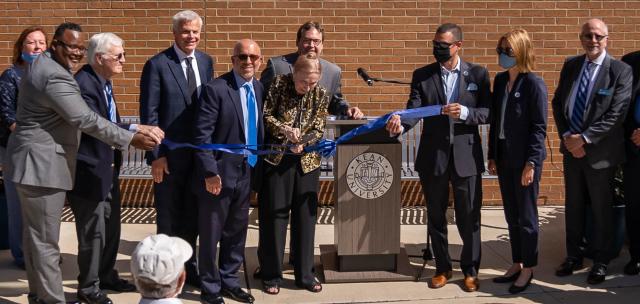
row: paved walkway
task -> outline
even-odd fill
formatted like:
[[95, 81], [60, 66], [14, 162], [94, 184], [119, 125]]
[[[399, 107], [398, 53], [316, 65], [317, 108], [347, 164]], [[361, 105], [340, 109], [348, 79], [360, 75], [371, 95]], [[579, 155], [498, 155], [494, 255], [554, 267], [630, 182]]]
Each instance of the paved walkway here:
[[[342, 284], [323, 284], [324, 291], [316, 295], [294, 287], [292, 269], [286, 269], [284, 286], [278, 296], [267, 295], [260, 290], [260, 281], [251, 279], [250, 283], [257, 303], [454, 303], [458, 304], [479, 303], [640, 303], [640, 276], [623, 276], [622, 270], [629, 257], [626, 249], [610, 264], [608, 280], [597, 286], [586, 285], [587, 268], [568, 278], [558, 278], [553, 275], [553, 269], [564, 258], [564, 209], [560, 207], [540, 207], [540, 257], [533, 284], [524, 294], [511, 296], [507, 291], [508, 285], [493, 284], [491, 278], [504, 272], [510, 265], [510, 252], [505, 221], [502, 209], [489, 207], [482, 210], [483, 256], [480, 275], [481, 284], [479, 293], [466, 293], [460, 287], [462, 276], [459, 268], [455, 268], [453, 281], [442, 289], [434, 290], [427, 288], [426, 280], [433, 275], [434, 267], [431, 261], [419, 282], [362, 283]], [[9, 251], [4, 249], [0, 254], [0, 303], [26, 303], [27, 286], [25, 273], [12, 266]], [[61, 243], [64, 285], [68, 300], [75, 299], [76, 276], [77, 272], [75, 248], [77, 246], [73, 222], [64, 222], [62, 226]], [[420, 255], [426, 239], [423, 209], [403, 209], [401, 238], [410, 255]], [[138, 241], [155, 231], [154, 224], [124, 224], [117, 267], [124, 278], [130, 279], [129, 257]], [[248, 266], [251, 273], [257, 264], [256, 252], [257, 238], [257, 210], [252, 210], [246, 251]], [[316, 244], [326, 244], [333, 243], [333, 230], [331, 209], [323, 209], [317, 227]], [[449, 225], [450, 250], [453, 257], [459, 256], [461, 245], [455, 225]], [[115, 303], [137, 303], [139, 297], [136, 293], [109, 294]], [[185, 291], [184, 303], [199, 303], [199, 292], [190, 289]], [[422, 262], [420, 258], [413, 258], [412, 263], [418, 270]], [[316, 245], [316, 262], [319, 263], [319, 251]], [[230, 300], [226, 303], [235, 303]]]

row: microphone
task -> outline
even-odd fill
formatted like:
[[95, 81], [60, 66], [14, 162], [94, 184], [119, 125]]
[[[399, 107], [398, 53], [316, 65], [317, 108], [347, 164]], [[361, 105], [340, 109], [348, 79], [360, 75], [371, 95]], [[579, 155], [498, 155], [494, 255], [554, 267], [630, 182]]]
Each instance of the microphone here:
[[372, 86], [373, 85], [373, 81], [369, 75], [367, 73], [365, 69], [360, 67], [360, 68], [357, 69], [357, 74], [366, 82], [368, 86]]

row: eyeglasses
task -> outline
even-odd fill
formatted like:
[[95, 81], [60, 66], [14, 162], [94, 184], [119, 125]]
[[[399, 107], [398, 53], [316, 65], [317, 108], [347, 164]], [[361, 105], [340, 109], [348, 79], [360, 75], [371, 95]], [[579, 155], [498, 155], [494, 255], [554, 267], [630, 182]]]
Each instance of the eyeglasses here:
[[239, 54], [233, 56], [242, 61], [247, 61], [245, 60], [249, 59], [253, 62], [254, 62], [260, 59], [261, 57], [260, 55], [250, 54]]
[[591, 41], [595, 38], [596, 41], [599, 42], [603, 40], [605, 38], [609, 36], [607, 35], [600, 35], [593, 33], [588, 33], [586, 34], [581, 34], [580, 37], [583, 40], [587, 41]]
[[314, 46], [318, 46], [322, 44], [324, 42], [320, 39], [311, 39], [305, 38], [301, 41], [303, 45], [312, 45], [312, 42]]
[[111, 54], [104, 54], [104, 55], [109, 57], [114, 60], [118, 61], [122, 61], [124, 58], [125, 60], [126, 52], [123, 52], [115, 55]]
[[55, 40], [56, 43], [61, 45], [65, 47], [69, 52], [78, 53], [82, 53], [82, 54], [86, 53], [87, 50], [86, 47], [82, 46], [74, 45], [70, 45], [60, 40]]
[[432, 42], [435, 47], [442, 48], [450, 48], [455, 44], [459, 41], [457, 41], [451, 42], [451, 43], [444, 41], [442, 41], [432, 40]]
[[496, 51], [498, 55], [503, 54], [504, 54], [510, 57], [514, 57], [516, 55], [511, 47], [504, 48], [500, 47], [498, 47], [497, 46]]

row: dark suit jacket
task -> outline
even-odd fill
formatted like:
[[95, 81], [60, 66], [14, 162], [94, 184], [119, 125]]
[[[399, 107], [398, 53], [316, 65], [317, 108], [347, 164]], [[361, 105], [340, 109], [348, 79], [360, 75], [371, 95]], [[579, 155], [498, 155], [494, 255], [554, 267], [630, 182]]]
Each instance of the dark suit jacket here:
[[[595, 169], [603, 169], [618, 165], [625, 160], [623, 122], [628, 108], [632, 90], [632, 75], [631, 68], [626, 64], [607, 55], [599, 71], [591, 93], [588, 97], [588, 102], [585, 117], [583, 134], [592, 142], [584, 146], [588, 163]], [[569, 130], [569, 105], [572, 87], [578, 78], [586, 55], [568, 58], [564, 64], [560, 74], [560, 78], [552, 102], [553, 114], [560, 138]], [[561, 145], [560, 152], [568, 156], [572, 155]]]
[[[140, 90], [140, 118], [142, 124], [158, 126], [165, 132], [165, 138], [177, 142], [188, 142], [191, 138], [193, 119], [194, 106], [188, 93], [188, 85], [177, 54], [172, 46], [151, 58], [145, 63], [141, 77]], [[202, 88], [213, 78], [213, 59], [208, 55], [196, 49], [195, 54], [198, 65]], [[166, 155], [166, 147], [163, 145], [150, 152], [147, 152], [146, 157], [149, 163], [159, 157]], [[202, 97], [203, 88], [200, 93]]]
[[[193, 143], [197, 145], [206, 143], [227, 144], [245, 144], [244, 122], [240, 94], [233, 72], [228, 72], [207, 84], [196, 110], [195, 120], [193, 132], [194, 136]], [[224, 187], [233, 187], [242, 170], [244, 156], [223, 152], [197, 151], [194, 156], [200, 182], [206, 177], [220, 175]], [[258, 144], [262, 144], [264, 136], [264, 127], [262, 110], [264, 92], [262, 84], [254, 78], [253, 83], [258, 110]]]
[[636, 51], [623, 56], [621, 60], [631, 66], [633, 75], [633, 92], [627, 116], [624, 123], [625, 135], [625, 144], [627, 156], [628, 159], [634, 159], [640, 157], [640, 150], [630, 139], [633, 130], [640, 128], [640, 123], [635, 121], [634, 114], [637, 110], [638, 104], [636, 104], [636, 99], [640, 92], [640, 51]]
[[[341, 70], [339, 66], [320, 57], [320, 62], [322, 70], [322, 74], [319, 83], [322, 87], [326, 88], [331, 96], [329, 104], [328, 112], [333, 115], [345, 115], [349, 107], [348, 102], [344, 98], [341, 92]], [[293, 66], [299, 55], [298, 53], [291, 53], [281, 56], [273, 57], [268, 60], [267, 66], [262, 72], [260, 80], [265, 89], [269, 89], [271, 83], [277, 75], [285, 75], [293, 72]]]
[[[478, 130], [478, 125], [488, 123], [490, 100], [490, 83], [487, 70], [483, 67], [460, 60], [459, 91], [459, 103], [469, 108], [469, 115], [463, 123], [455, 123], [449, 116], [443, 115], [434, 116], [425, 118], [417, 157], [415, 163], [416, 171], [427, 174], [438, 176], [445, 172], [449, 163], [449, 158], [453, 157], [457, 174], [462, 177], [477, 175], [484, 171], [484, 165], [481, 142]], [[414, 108], [433, 105], [446, 105], [446, 99], [441, 78], [441, 68], [439, 63], [433, 63], [413, 71], [410, 97], [407, 103], [407, 108]], [[402, 123], [406, 131], [414, 126], [419, 120], [407, 120]]]
[[[122, 161], [122, 152], [89, 135], [82, 133], [81, 140], [78, 151], [76, 169], [76, 175], [74, 187], [70, 193], [93, 201], [104, 201], [111, 188], [114, 178], [113, 173], [119, 171]], [[109, 115], [107, 105], [107, 101], [103, 90], [103, 86], [98, 76], [90, 65], [86, 64], [75, 74], [75, 78], [80, 88], [81, 94], [84, 100], [91, 110], [97, 113], [105, 119], [109, 119]], [[130, 124], [121, 124], [119, 115], [116, 108], [118, 126], [128, 130]]]
[[505, 160], [507, 165], [511, 168], [522, 168], [528, 162], [533, 162], [538, 169], [546, 157], [546, 151], [544, 143], [546, 135], [547, 117], [547, 88], [543, 80], [533, 73], [520, 73], [517, 78], [507, 99], [504, 118], [504, 127], [505, 143], [510, 155], [499, 155], [498, 145], [501, 119], [501, 109], [509, 78], [508, 72], [497, 73], [494, 80], [491, 111], [488, 158], [498, 161]]

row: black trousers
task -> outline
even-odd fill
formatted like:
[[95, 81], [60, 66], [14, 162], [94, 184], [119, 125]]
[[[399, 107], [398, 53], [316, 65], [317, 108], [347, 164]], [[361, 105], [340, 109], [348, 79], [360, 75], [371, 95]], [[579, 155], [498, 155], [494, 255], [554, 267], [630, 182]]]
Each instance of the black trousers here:
[[296, 254], [294, 266], [294, 277], [297, 285], [311, 285], [315, 279], [313, 268], [314, 258], [314, 240], [318, 201], [318, 190], [320, 169], [305, 174], [301, 171], [300, 156], [285, 155], [280, 164], [276, 166], [265, 163], [265, 171], [262, 189], [259, 194], [259, 224], [260, 250], [258, 255], [262, 274], [262, 281], [270, 283], [279, 283], [282, 279], [282, 267], [289, 215], [291, 214], [291, 243]]
[[246, 160], [238, 170], [237, 177], [221, 176], [223, 187], [219, 195], [215, 196], [205, 191], [204, 180], [195, 181], [201, 185], [201, 189], [198, 193], [199, 215], [198, 223], [200, 231], [199, 270], [202, 287], [202, 292], [211, 294], [220, 292], [221, 288], [233, 289], [241, 286], [237, 273], [243, 263], [249, 215], [250, 187], [250, 181], [251, 170]]
[[448, 251], [447, 226], [446, 213], [449, 197], [449, 182], [453, 188], [456, 223], [463, 242], [463, 246], [460, 261], [461, 269], [466, 276], [477, 276], [479, 268], [481, 256], [480, 213], [482, 194], [481, 177], [477, 175], [466, 177], [457, 176], [453, 159], [450, 159], [449, 166], [443, 175], [436, 176], [419, 172], [420, 179], [426, 200], [429, 231], [436, 263], [436, 273], [439, 273], [452, 270], [451, 258]]
[[635, 261], [640, 261], [640, 157], [630, 157], [624, 167], [624, 193], [626, 204], [625, 212], [626, 216], [626, 222], [627, 236], [629, 239], [629, 250], [631, 259]]
[[157, 215], [157, 233], [165, 234], [182, 238], [190, 244], [194, 253], [190, 260], [185, 263], [185, 268], [189, 280], [197, 280], [198, 274], [197, 269], [198, 269], [196, 257], [196, 243], [198, 235], [198, 208], [197, 199], [194, 193], [192, 184], [194, 167], [192, 151], [188, 149], [176, 149], [168, 152], [167, 157], [170, 175], [164, 174], [162, 183], [154, 183], [154, 198]]
[[88, 294], [98, 291], [100, 282], [107, 283], [115, 283], [120, 277], [115, 269], [116, 257], [117, 257], [121, 232], [121, 205], [118, 175], [118, 170], [114, 170], [112, 189], [104, 201], [94, 201], [68, 193], [67, 197], [76, 222], [76, 230], [78, 242], [78, 256], [77, 260], [79, 269], [78, 280], [78, 291]]
[[613, 239], [612, 234], [613, 209], [612, 205], [614, 197], [613, 190], [613, 180], [616, 168], [594, 169], [589, 165], [585, 158], [579, 159], [564, 155], [565, 195], [566, 200], [565, 213], [566, 244], [568, 257], [581, 261], [585, 253], [584, 243], [585, 229], [585, 212], [587, 208], [591, 208], [593, 216], [594, 231], [592, 247], [594, 251], [594, 262], [608, 264], [612, 256]]
[[523, 167], [515, 168], [509, 167], [505, 161], [500, 161], [497, 166], [499, 183], [503, 202], [505, 216], [508, 227], [513, 263], [521, 263], [527, 268], [536, 266], [538, 261], [538, 243], [539, 227], [538, 220], [537, 199], [539, 191], [539, 184], [542, 168], [535, 168], [533, 182], [528, 186], [522, 186], [521, 181]]

